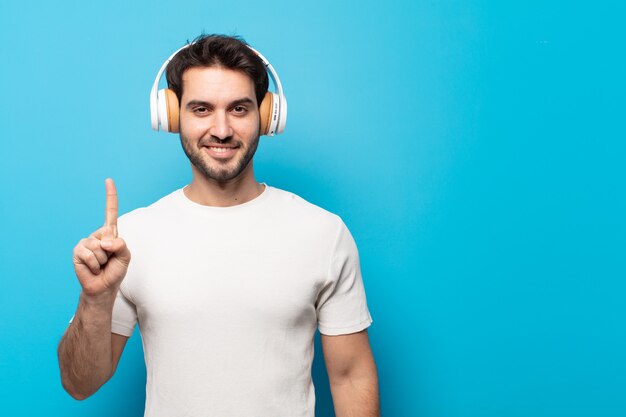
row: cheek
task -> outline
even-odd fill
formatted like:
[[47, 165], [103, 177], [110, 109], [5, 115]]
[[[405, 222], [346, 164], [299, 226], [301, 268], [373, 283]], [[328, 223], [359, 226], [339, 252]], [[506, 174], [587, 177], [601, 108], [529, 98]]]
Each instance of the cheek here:
[[195, 118], [191, 117], [186, 117], [183, 115], [181, 115], [180, 120], [180, 131], [185, 137], [190, 138], [196, 138], [202, 136], [207, 129], [204, 123], [202, 123], [202, 119]]
[[236, 126], [236, 130], [239, 136], [248, 138], [249, 137], [254, 137], [258, 134], [260, 127], [260, 121], [258, 113], [256, 115], [252, 115], [244, 119], [237, 120]]

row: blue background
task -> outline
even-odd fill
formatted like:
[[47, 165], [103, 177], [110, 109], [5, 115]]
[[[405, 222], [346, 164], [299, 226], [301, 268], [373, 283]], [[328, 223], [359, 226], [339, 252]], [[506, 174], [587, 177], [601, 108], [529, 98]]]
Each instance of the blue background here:
[[[143, 413], [145, 370], [138, 332], [130, 339], [115, 377], [90, 399], [77, 403], [61, 389], [55, 348], [78, 302], [79, 286], [72, 269], [71, 250], [77, 242], [103, 223], [105, 177], [116, 179], [122, 213], [148, 204], [190, 181], [190, 168], [176, 136], [150, 131], [148, 93], [157, 70], [168, 54], [203, 31], [241, 35], [267, 57], [279, 72], [289, 101], [289, 118], [285, 135], [262, 139], [255, 163], [258, 180], [296, 193], [344, 218], [359, 245], [369, 306], [374, 320], [369, 332], [379, 374], [384, 417], [626, 416], [625, 252], [626, 248], [625, 16], [624, 2], [486, 1], [235, 2], [107, 1], [9, 2], [0, 3], [2, 126], [0, 177], [1, 193], [0, 390], [2, 414], [14, 416], [139, 416]], [[314, 371], [318, 417], [334, 415], [318, 338]]]

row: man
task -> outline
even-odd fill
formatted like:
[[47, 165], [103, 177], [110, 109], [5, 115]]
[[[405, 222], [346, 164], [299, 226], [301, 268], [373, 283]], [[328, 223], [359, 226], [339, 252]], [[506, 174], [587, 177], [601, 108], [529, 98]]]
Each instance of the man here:
[[114, 373], [127, 340], [138, 322], [143, 340], [147, 371], [145, 416], [233, 416], [278, 417], [313, 416], [315, 399], [311, 376], [314, 332], [319, 327], [336, 416], [379, 416], [377, 374], [366, 331], [371, 323], [354, 240], [340, 218], [292, 194], [255, 181], [252, 159], [258, 144], [260, 129], [259, 105], [268, 88], [267, 72], [259, 56], [237, 38], [215, 35], [200, 37], [176, 55], [167, 67], [168, 83], [178, 98], [180, 141], [191, 163], [193, 178], [190, 184], [149, 205], [117, 218], [117, 194], [112, 180], [106, 179], [107, 196], [105, 225], [78, 243], [74, 250], [74, 268], [82, 289], [78, 309], [58, 348], [63, 387], [76, 399], [84, 399], [96, 392]]

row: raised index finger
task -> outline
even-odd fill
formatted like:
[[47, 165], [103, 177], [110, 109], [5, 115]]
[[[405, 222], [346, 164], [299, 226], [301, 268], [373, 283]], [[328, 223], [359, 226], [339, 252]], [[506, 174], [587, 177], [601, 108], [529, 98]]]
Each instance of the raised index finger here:
[[105, 223], [105, 231], [104, 236], [106, 237], [117, 238], [117, 229], [118, 207], [118, 201], [117, 194], [114, 182], [110, 177], [105, 180], [106, 196]]

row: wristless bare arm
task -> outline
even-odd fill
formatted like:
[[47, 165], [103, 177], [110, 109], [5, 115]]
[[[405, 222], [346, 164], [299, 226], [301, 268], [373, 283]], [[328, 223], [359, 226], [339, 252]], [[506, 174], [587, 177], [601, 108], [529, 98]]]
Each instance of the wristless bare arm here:
[[367, 329], [353, 334], [334, 336], [321, 335], [321, 342], [328, 375], [336, 417], [380, 417], [380, 403], [377, 371], [369, 341]]
[[65, 332], [58, 349], [58, 357], [63, 387], [73, 398], [81, 400], [87, 398], [98, 390], [114, 373], [126, 342], [129, 338], [111, 333], [111, 314], [114, 297], [98, 299], [92, 299], [82, 294], [74, 319]]
[[127, 339], [127, 337], [111, 333], [111, 318], [116, 295], [130, 262], [130, 253], [123, 239], [117, 237], [117, 196], [113, 182], [107, 179], [107, 197], [105, 225], [85, 239], [82, 239], [74, 249], [74, 268], [82, 289], [79, 303], [74, 319], [67, 329], [58, 347], [58, 357], [63, 387], [76, 399], [83, 399], [93, 394], [113, 375]]

